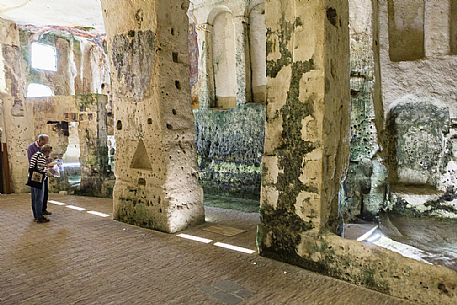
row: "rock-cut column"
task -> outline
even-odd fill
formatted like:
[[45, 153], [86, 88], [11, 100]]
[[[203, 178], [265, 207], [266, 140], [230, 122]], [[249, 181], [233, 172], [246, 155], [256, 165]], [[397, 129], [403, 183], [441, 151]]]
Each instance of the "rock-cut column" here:
[[207, 23], [197, 25], [197, 37], [199, 52], [199, 73], [198, 79], [200, 108], [205, 109], [213, 106], [214, 102], [215, 95], [214, 90], [214, 73], [213, 69], [212, 46], [212, 34], [213, 26]]
[[302, 242], [305, 235], [317, 236], [325, 230], [336, 231], [340, 183], [348, 163], [350, 106], [348, 16], [348, 2], [339, 0], [311, 0], [306, 2], [298, 0], [274, 0], [266, 2], [267, 46], [267, 117], [261, 200], [261, 223], [258, 233], [258, 245], [261, 254], [297, 263], [304, 250]]
[[236, 68], [236, 74], [237, 88], [236, 97], [237, 105], [241, 105], [251, 101], [251, 71], [250, 62], [249, 39], [249, 22], [248, 18], [241, 16], [233, 18], [235, 33], [235, 38]]
[[197, 180], [193, 117], [191, 107], [187, 37], [188, 21], [186, 14], [189, 1], [152, 0], [103, 0], [102, 5], [107, 33], [108, 47], [111, 66], [117, 149], [116, 154], [116, 182], [113, 195], [114, 201], [113, 218], [124, 222], [167, 232], [176, 232], [192, 224], [204, 221], [204, 212], [202, 202], [202, 190]]

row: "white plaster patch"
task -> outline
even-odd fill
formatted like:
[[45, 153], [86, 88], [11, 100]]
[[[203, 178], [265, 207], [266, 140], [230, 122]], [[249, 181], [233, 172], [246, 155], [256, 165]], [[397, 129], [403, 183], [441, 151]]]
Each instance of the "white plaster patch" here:
[[280, 172], [278, 166], [278, 157], [276, 156], [264, 156], [263, 159], [263, 165], [266, 170], [266, 174], [263, 176], [264, 180], [264, 183], [269, 184], [275, 184], [277, 183], [277, 179]]
[[299, 179], [304, 185], [318, 189], [320, 188], [322, 173], [322, 149], [315, 149], [310, 153], [304, 156], [303, 161], [303, 167], [302, 172]]
[[320, 220], [318, 218], [320, 213], [319, 209], [320, 205], [320, 195], [315, 193], [303, 192], [298, 194], [295, 205], [295, 210], [297, 215], [306, 222], [310, 221], [315, 222]]
[[279, 192], [276, 188], [268, 186], [264, 186], [262, 187], [260, 204], [262, 208], [263, 207], [269, 206], [275, 209], [277, 208], [277, 205], [279, 196]]
[[301, 131], [302, 136], [302, 140], [306, 141], [313, 142], [318, 140], [318, 136], [317, 121], [312, 116], [308, 116], [302, 119], [302, 133]]
[[447, 187], [448, 186], [457, 186], [457, 162], [453, 161], [449, 161], [447, 165], [445, 172], [441, 177], [439, 186], [440, 190], [444, 191]]

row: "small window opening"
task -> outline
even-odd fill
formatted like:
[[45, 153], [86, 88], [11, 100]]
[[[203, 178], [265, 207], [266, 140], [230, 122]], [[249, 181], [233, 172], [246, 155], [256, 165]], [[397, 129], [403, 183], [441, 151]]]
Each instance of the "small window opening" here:
[[52, 46], [39, 43], [32, 43], [32, 68], [37, 69], [53, 71], [57, 71], [57, 53], [56, 48]]
[[54, 96], [54, 94], [52, 90], [47, 86], [39, 84], [33, 83], [32, 83], [28, 85], [27, 90], [27, 97], [47, 97]]

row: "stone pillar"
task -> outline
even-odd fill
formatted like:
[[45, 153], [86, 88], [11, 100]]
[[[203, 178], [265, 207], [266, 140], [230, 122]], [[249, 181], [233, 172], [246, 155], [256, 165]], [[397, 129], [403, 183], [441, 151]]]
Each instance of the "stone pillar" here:
[[116, 157], [116, 182], [113, 195], [114, 201], [113, 217], [118, 220], [132, 224], [168, 232], [175, 232], [183, 229], [189, 225], [204, 222], [204, 213], [202, 201], [202, 190], [197, 180], [196, 155], [194, 144], [194, 128], [190, 93], [188, 51], [188, 20], [186, 14], [189, 1], [151, 0], [103, 0], [102, 5], [107, 33], [109, 57], [111, 62], [112, 86], [116, 129], [115, 134], [117, 146]]
[[350, 12], [351, 82], [351, 139], [350, 164], [345, 183], [345, 203], [340, 207], [346, 221], [361, 215], [367, 219], [377, 215], [384, 201], [386, 189], [386, 171], [379, 156], [380, 136], [382, 129], [378, 136], [378, 127], [383, 127], [383, 106], [381, 97], [379, 62], [378, 34], [376, 25], [377, 21], [377, 7], [372, 0], [349, 0]]
[[304, 235], [309, 234], [315, 235], [327, 230], [336, 232], [340, 183], [347, 167], [349, 151], [349, 121], [350, 117], [348, 9], [348, 1], [332, 0], [309, 0], [305, 6], [300, 0], [281, 1], [266, 1], [267, 49], [267, 117], [261, 200], [261, 224], [258, 231], [258, 245], [260, 254], [298, 263], [295, 259], [300, 255], [303, 249], [298, 249]]
[[251, 101], [251, 79], [249, 43], [249, 19], [243, 16], [238, 16], [233, 18], [235, 33], [235, 43], [236, 65], [236, 74], [237, 86], [236, 99], [237, 105], [241, 105]]
[[108, 195], [103, 193], [103, 184], [108, 178], [107, 172], [108, 162], [107, 127], [107, 110], [108, 97], [105, 95], [91, 94], [76, 95], [76, 102], [79, 107], [80, 112], [79, 117], [79, 124], [78, 128], [80, 141], [80, 152], [81, 184], [80, 189], [82, 194], [102, 197]]
[[206, 24], [200, 24], [196, 26], [197, 34], [197, 38], [200, 57], [198, 64], [199, 100], [200, 105], [200, 109], [205, 109], [214, 105], [214, 73], [213, 69], [212, 46], [212, 34], [213, 26], [209, 24], [205, 23]]
[[25, 71], [23, 67], [22, 55], [20, 44], [20, 35], [17, 26], [12, 22], [0, 19], [0, 44], [2, 44], [1, 53], [2, 62], [3, 62], [0, 73], [4, 74], [4, 83], [0, 91], [0, 98], [3, 103], [4, 119], [5, 129], [2, 133], [8, 149], [8, 158], [13, 192], [20, 193], [30, 191], [29, 187], [25, 186], [25, 182], [27, 178], [28, 164], [26, 151], [28, 146], [34, 139], [31, 115], [26, 106], [25, 100], [26, 80]]

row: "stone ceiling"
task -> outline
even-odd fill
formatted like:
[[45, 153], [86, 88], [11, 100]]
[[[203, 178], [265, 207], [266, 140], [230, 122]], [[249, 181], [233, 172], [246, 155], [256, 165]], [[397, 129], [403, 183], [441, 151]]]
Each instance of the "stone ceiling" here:
[[0, 17], [14, 21], [19, 24], [29, 24], [37, 26], [55, 26], [86, 27], [93, 28], [96, 32], [105, 33], [100, 0], [0, 0]]

